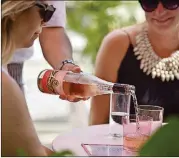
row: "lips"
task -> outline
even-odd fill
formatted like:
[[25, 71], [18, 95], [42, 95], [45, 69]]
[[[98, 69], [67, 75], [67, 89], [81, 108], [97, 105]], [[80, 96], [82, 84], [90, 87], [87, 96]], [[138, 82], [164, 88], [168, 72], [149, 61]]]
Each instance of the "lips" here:
[[42, 29], [39, 30], [34, 33], [35, 34], [39, 35], [42, 31]]
[[39, 37], [41, 32], [35, 32], [34, 35], [35, 38]]
[[160, 19], [153, 19], [156, 21], [160, 23], [164, 23], [168, 21], [173, 19], [171, 16], [170, 18]]
[[35, 33], [33, 34], [39, 36], [41, 34], [39, 33]]
[[33, 39], [35, 39], [39, 37], [39, 34], [34, 34]]
[[38, 35], [42, 32], [39, 31], [37, 32], [33, 33], [37, 35]]
[[40, 33], [41, 32], [35, 32], [32, 38], [34, 40], [39, 37]]

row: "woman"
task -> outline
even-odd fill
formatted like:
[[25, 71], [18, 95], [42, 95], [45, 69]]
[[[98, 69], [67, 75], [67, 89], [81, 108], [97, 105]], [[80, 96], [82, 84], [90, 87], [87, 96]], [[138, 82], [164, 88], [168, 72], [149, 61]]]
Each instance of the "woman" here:
[[21, 150], [25, 152], [29, 156], [47, 156], [49, 151], [41, 145], [29, 114], [27, 106], [24, 95], [15, 81], [9, 76], [4, 67], [11, 57], [14, 51], [19, 48], [23, 48], [32, 46], [34, 41], [39, 35], [45, 22], [49, 21], [53, 14], [55, 10], [55, 8], [46, 4], [42, 1], [38, 1], [34, 0], [27, 1], [2, 1], [2, 20], [1, 24], [2, 30], [2, 60], [3, 66], [1, 71], [2, 73], [2, 156], [18, 156], [17, 152]]
[[[120, 29], [115, 30], [107, 35], [104, 39], [100, 48], [96, 61], [95, 75], [103, 79], [108, 81], [129, 84], [136, 86], [136, 93], [138, 101], [138, 104], [158, 105], [164, 107], [164, 118], [172, 114], [179, 114], [179, 41], [177, 23], [179, 23], [179, 0], [153, 0], [152, 2], [149, 0], [139, 0], [142, 7], [145, 12], [146, 20], [144, 23]], [[90, 114], [90, 123], [91, 125], [107, 123], [109, 120], [109, 112], [110, 106], [109, 101], [110, 97], [107, 95], [94, 97], [92, 100]], [[135, 113], [134, 108], [132, 103], [130, 113]]]

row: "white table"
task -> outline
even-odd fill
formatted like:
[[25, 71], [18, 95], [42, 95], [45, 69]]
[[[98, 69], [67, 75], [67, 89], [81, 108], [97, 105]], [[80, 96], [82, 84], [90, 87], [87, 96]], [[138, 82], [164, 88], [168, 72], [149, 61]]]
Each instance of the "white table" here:
[[[82, 128], [77, 128], [67, 133], [62, 134], [56, 137], [52, 143], [52, 149], [57, 152], [59, 151], [68, 149], [74, 152], [76, 156], [88, 156], [88, 155], [84, 150], [81, 145], [82, 143], [85, 144], [104, 144], [119, 145], [123, 145], [123, 138], [110, 138], [107, 136], [110, 131], [109, 124], [104, 124], [102, 125], [90, 126]], [[122, 134], [122, 125], [120, 125], [118, 124], [115, 129], [113, 126], [113, 131]], [[152, 131], [155, 131], [156, 128], [158, 128], [155, 124], [154, 122], [153, 124]], [[132, 156], [131, 153], [128, 153], [124, 152], [126, 153], [122, 156]], [[167, 123], [163, 123], [164, 126]], [[158, 124], [157, 121], [156, 124]]]
[[[66, 149], [68, 149], [72, 151], [77, 155], [75, 156], [88, 156], [86, 152], [84, 150], [81, 145], [82, 143], [91, 144], [103, 144], [122, 145], [123, 143], [123, 138], [110, 138], [107, 136], [109, 132], [110, 128], [109, 129], [109, 124], [105, 124], [103, 125], [90, 126], [83, 128], [75, 129], [70, 132], [60, 135], [53, 140], [52, 146], [53, 150], [57, 152]], [[117, 129], [122, 135], [122, 126], [119, 126], [119, 124]], [[127, 156], [129, 156], [128, 154]]]

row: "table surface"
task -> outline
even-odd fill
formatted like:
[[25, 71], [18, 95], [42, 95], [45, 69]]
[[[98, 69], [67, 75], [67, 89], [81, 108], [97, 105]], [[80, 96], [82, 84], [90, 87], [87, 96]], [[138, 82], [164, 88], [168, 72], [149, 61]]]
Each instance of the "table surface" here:
[[[85, 151], [82, 146], [82, 144], [102, 144], [119, 145], [123, 145], [123, 137], [117, 138], [108, 137], [111, 129], [111, 125], [110, 127], [109, 124], [104, 124], [102, 125], [89, 126], [82, 128], [78, 128], [74, 129], [71, 131], [60, 135], [56, 137], [52, 143], [52, 149], [57, 152], [59, 151], [68, 149], [74, 152], [76, 156], [88, 156], [88, 155]], [[112, 130], [121, 134], [122, 136], [122, 125], [117, 124], [119, 125], [115, 126], [114, 125]], [[132, 156], [131, 153], [125, 152], [123, 156]], [[157, 126], [154, 124], [152, 131], [154, 131], [155, 130]], [[164, 126], [167, 123], [163, 123]]]
[[[123, 145], [123, 138], [113, 138], [108, 136], [109, 130], [110, 132], [109, 124], [103, 124], [105, 125], [101, 125], [89, 126], [84, 128], [80, 128], [74, 129], [68, 133], [62, 134], [56, 137], [52, 143], [52, 147], [55, 152], [63, 150], [68, 149], [74, 152], [76, 156], [88, 156], [88, 155], [82, 147], [81, 145], [84, 144], [102, 144], [119, 145]], [[122, 126], [120, 126], [118, 125], [116, 130], [121, 132], [120, 133], [122, 134]]]

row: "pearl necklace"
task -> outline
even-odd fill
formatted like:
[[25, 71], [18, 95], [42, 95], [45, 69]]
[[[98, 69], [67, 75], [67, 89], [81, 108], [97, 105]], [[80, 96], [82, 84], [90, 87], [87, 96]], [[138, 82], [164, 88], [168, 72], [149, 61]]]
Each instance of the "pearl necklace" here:
[[148, 38], [148, 34], [146, 29], [143, 30], [143, 31], [136, 36], [136, 45], [134, 48], [134, 53], [136, 57], [137, 55], [137, 60], [140, 60], [140, 69], [142, 69], [144, 73], [145, 73], [148, 75], [152, 74], [151, 75], [153, 79], [156, 78], [160, 78], [164, 83], [164, 81], [168, 81], [176, 79], [179, 80], [179, 50], [178, 50], [175, 52], [169, 57], [165, 58], [161, 58], [155, 54], [150, 42]]

